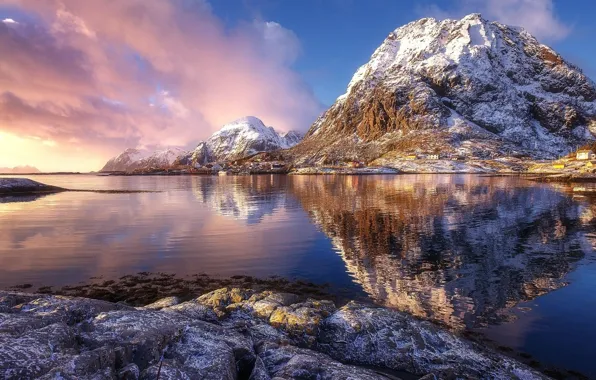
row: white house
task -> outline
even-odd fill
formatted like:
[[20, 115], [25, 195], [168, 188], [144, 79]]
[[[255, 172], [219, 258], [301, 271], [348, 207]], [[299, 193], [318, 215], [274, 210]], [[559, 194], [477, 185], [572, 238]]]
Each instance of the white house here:
[[592, 158], [593, 152], [590, 150], [578, 150], [576, 153], [576, 159], [579, 160], [588, 160]]
[[439, 158], [439, 154], [430, 154], [426, 157], [428, 157], [428, 159], [433, 160], [438, 160]]

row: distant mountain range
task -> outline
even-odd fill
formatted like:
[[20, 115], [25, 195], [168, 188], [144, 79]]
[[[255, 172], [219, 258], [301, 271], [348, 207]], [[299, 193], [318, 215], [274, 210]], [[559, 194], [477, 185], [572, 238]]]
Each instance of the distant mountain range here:
[[290, 151], [291, 158], [296, 162], [313, 164], [350, 159], [357, 159], [372, 162], [378, 159], [385, 164], [409, 154], [421, 153], [460, 154], [477, 157], [500, 156], [518, 154], [538, 158], [553, 158], [593, 139], [596, 132], [596, 86], [578, 67], [566, 61], [555, 51], [539, 42], [524, 29], [485, 20], [478, 14], [471, 14], [460, 20], [438, 20], [427, 18], [410, 23], [390, 33], [368, 62], [357, 70], [346, 91], [312, 126], [303, 141]]
[[41, 171], [36, 168], [32, 166], [18, 166], [16, 167], [11, 168], [5, 167], [0, 167], [0, 173], [5, 174], [28, 174], [41, 173]]
[[439, 20], [426, 18], [410, 23], [391, 32], [365, 65], [359, 68], [348, 85], [346, 92], [313, 124], [304, 138], [296, 132], [281, 134], [254, 117], [243, 118], [226, 125], [190, 152], [174, 149], [156, 152], [141, 152], [132, 148], [107, 163], [103, 171], [127, 170], [174, 164], [201, 165], [209, 162], [233, 160], [258, 153], [281, 150], [286, 160], [295, 164], [316, 165], [352, 160], [388, 166], [410, 155], [428, 154], [490, 158], [505, 156], [525, 156], [533, 158], [555, 158], [596, 139], [596, 85], [579, 68], [563, 59], [557, 52], [539, 42], [524, 29], [485, 20], [478, 14], [471, 14], [459, 20]]
[[285, 133], [278, 133], [274, 128], [265, 126], [261, 120], [255, 117], [249, 116], [234, 121], [225, 125], [206, 140], [200, 142], [194, 150], [189, 151], [176, 147], [155, 151], [135, 149], [128, 149], [119, 155], [109, 160], [101, 170], [102, 172], [129, 171], [140, 169], [165, 168], [175, 165], [191, 165], [196, 166], [208, 163], [238, 159], [261, 152], [269, 152], [289, 148], [297, 144], [303, 136], [299, 133], [292, 131]]

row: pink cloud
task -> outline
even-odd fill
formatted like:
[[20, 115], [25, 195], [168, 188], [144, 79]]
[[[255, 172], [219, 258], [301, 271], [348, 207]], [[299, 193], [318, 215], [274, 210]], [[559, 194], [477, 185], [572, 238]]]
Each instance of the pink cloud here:
[[39, 21], [34, 25], [17, 19], [0, 23], [0, 54], [3, 58], [0, 67], [0, 132], [57, 142], [54, 150], [77, 141], [78, 147], [91, 147], [106, 158], [128, 146], [177, 145], [190, 146], [209, 135], [223, 124], [241, 116], [254, 115], [281, 130], [306, 130], [323, 108], [291, 65], [300, 53], [300, 43], [295, 34], [277, 23], [257, 21], [242, 24], [228, 31], [204, 1], [86, 0], [6, 0]]

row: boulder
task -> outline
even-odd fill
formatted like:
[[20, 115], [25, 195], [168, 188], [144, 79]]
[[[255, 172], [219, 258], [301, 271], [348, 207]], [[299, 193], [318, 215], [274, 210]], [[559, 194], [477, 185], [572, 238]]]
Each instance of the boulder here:
[[318, 338], [318, 349], [336, 360], [355, 364], [379, 366], [420, 375], [433, 373], [440, 377], [463, 376], [470, 378], [513, 379], [539, 379], [547, 377], [509, 358], [467, 341], [428, 322], [418, 320], [404, 313], [385, 308], [350, 302], [325, 320], [320, 326]]

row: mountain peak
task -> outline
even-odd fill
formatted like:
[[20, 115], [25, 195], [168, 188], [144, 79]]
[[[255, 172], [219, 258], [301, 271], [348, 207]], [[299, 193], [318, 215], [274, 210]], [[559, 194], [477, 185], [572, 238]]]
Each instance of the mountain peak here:
[[296, 151], [301, 151], [304, 160], [342, 158], [374, 160], [393, 150], [396, 155], [420, 151], [465, 152], [471, 156], [507, 155], [513, 152], [539, 157], [554, 157], [568, 152], [572, 147], [593, 139], [596, 132], [596, 89], [593, 82], [549, 47], [541, 44], [525, 30], [486, 20], [479, 14], [470, 14], [459, 20], [422, 19], [395, 29], [375, 51], [368, 62], [359, 68], [348, 85], [347, 90], [324, 115], [315, 122]]

